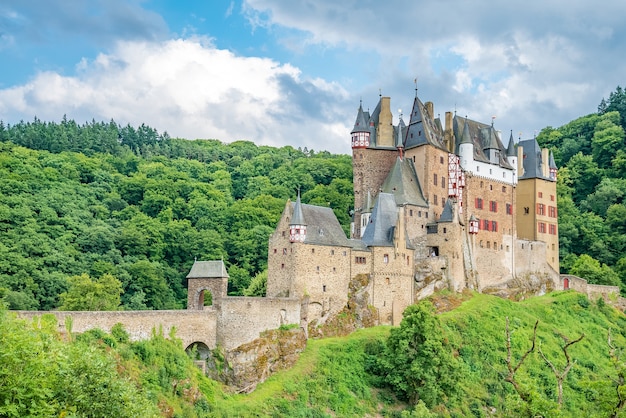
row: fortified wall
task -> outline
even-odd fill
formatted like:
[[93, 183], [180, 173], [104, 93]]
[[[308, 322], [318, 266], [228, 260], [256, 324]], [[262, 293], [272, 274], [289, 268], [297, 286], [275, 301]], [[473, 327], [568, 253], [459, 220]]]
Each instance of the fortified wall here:
[[[31, 320], [44, 314], [51, 314], [57, 317], [59, 332], [65, 333], [67, 317], [71, 317], [71, 332], [81, 333], [93, 329], [100, 329], [109, 333], [113, 326], [119, 323], [123, 325], [132, 341], [148, 339], [155, 332], [161, 332], [167, 337], [173, 329], [186, 349], [194, 345], [210, 349], [220, 347], [227, 351], [232, 350], [259, 337], [262, 332], [278, 328], [283, 325], [300, 323], [300, 300], [291, 298], [229, 297], [219, 291], [221, 284], [227, 282], [228, 276], [222, 261], [196, 261], [188, 277], [190, 295], [197, 295], [198, 299], [204, 301], [205, 292], [211, 292], [213, 306], [207, 306], [195, 300], [189, 305], [187, 310], [97, 311], [17, 311], [18, 317]], [[195, 277], [198, 273], [206, 277]]]

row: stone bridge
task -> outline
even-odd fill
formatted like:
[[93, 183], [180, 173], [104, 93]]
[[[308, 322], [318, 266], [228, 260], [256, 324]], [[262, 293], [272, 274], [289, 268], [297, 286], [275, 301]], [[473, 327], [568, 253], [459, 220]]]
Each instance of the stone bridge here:
[[[227, 351], [258, 338], [261, 332], [278, 328], [283, 325], [300, 323], [300, 300], [292, 298], [232, 297], [226, 296], [228, 274], [222, 261], [196, 261], [188, 276], [188, 306], [186, 310], [99, 311], [17, 311], [18, 316], [25, 319], [31, 319], [47, 314], [54, 314], [58, 321], [58, 328], [61, 333], [66, 332], [66, 317], [72, 317], [72, 332], [80, 333], [93, 329], [100, 329], [109, 333], [115, 324], [120, 323], [128, 333], [132, 341], [147, 339], [155, 332], [161, 332], [167, 337], [174, 328], [175, 336], [182, 341], [184, 349], [196, 345], [199, 349], [213, 349], [219, 346]], [[206, 291], [211, 294], [213, 305], [205, 307], [203, 303]]]
[[59, 333], [66, 333], [66, 318], [72, 317], [72, 333], [81, 333], [93, 329], [100, 329], [106, 332], [110, 332], [113, 326], [120, 323], [129, 334], [131, 340], [136, 341], [150, 338], [152, 334], [161, 332], [167, 337], [174, 328], [176, 337], [182, 340], [183, 346], [187, 348], [195, 343], [201, 343], [210, 348], [215, 348], [217, 344], [217, 313], [215, 309], [209, 308], [202, 310], [159, 310], [151, 311], [147, 310], [137, 311], [54, 311], [50, 312], [34, 311], [17, 311], [18, 316], [25, 319], [32, 319], [36, 317], [40, 317], [44, 314], [52, 314], [57, 317]]

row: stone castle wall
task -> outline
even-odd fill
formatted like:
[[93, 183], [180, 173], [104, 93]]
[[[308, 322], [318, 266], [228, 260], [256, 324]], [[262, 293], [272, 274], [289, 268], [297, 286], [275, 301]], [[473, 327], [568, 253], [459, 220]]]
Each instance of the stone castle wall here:
[[221, 302], [221, 313], [218, 319], [218, 326], [217, 341], [225, 350], [231, 350], [243, 344], [259, 338], [260, 334], [265, 331], [279, 328], [281, 325], [300, 324], [300, 300], [295, 298], [236, 297], [226, 297]]
[[168, 310], [152, 311], [148, 310], [136, 311], [51, 311], [47, 312], [37, 311], [17, 311], [18, 317], [29, 320], [44, 314], [54, 314], [58, 321], [58, 328], [60, 332], [65, 332], [66, 327], [65, 322], [67, 317], [72, 317], [72, 332], [81, 333], [93, 329], [100, 329], [109, 333], [116, 323], [121, 323], [129, 334], [131, 340], [135, 341], [149, 339], [153, 333], [162, 331], [164, 336], [168, 336], [174, 327], [176, 338], [181, 339], [185, 348], [195, 342], [202, 342], [210, 348], [216, 348], [218, 339], [218, 312], [210, 307], [206, 307], [202, 310]]

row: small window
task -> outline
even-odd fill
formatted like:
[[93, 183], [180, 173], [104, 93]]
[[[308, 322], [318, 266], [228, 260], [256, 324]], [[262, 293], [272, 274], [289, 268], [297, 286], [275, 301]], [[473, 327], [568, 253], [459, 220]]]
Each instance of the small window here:
[[329, 254], [334, 255], [335, 252], [334, 249], [329, 252], [331, 253]]
[[444, 160], [443, 156], [440, 156], [440, 164], [444, 164]]
[[285, 263], [281, 264], [281, 269], [284, 269], [285, 268], [285, 264], [283, 264]]
[[316, 266], [316, 271], [320, 272], [318, 271], [320, 271], [320, 267], [318, 266]]
[[386, 265], [389, 261], [389, 256], [388, 254], [384, 254], [383, 257], [383, 261]]
[[277, 249], [275, 247], [273, 250], [274, 255], [275, 254], [277, 253]]
[[326, 292], [326, 285], [323, 285], [323, 292]]
[[437, 174], [433, 174], [433, 181], [434, 185], [437, 185]]
[[287, 249], [285, 248], [283, 248], [283, 255], [286, 255], [287, 253]]
[[315, 253], [315, 249], [313, 247], [311, 250], [311, 253]]

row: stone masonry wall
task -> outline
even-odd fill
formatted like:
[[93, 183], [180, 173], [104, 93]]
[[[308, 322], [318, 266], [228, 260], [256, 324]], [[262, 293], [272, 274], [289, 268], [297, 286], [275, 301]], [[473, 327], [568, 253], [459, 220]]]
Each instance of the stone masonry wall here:
[[65, 332], [65, 318], [69, 316], [73, 319], [72, 332], [81, 333], [91, 329], [100, 329], [109, 332], [116, 323], [121, 323], [129, 334], [131, 340], [135, 341], [147, 339], [151, 337], [153, 330], [157, 332], [162, 329], [163, 335], [168, 336], [172, 328], [176, 329], [176, 337], [182, 340], [184, 348], [195, 342], [202, 342], [210, 348], [215, 348], [217, 344], [217, 312], [212, 308], [206, 306], [204, 310], [115, 311], [17, 311], [18, 317], [29, 320], [44, 314], [52, 314], [57, 316], [59, 332]]
[[293, 298], [238, 297], [226, 297], [221, 302], [221, 312], [218, 322], [218, 343], [226, 350], [231, 350], [243, 344], [258, 339], [261, 332], [278, 328], [282, 325], [295, 324], [300, 324], [300, 300]]

